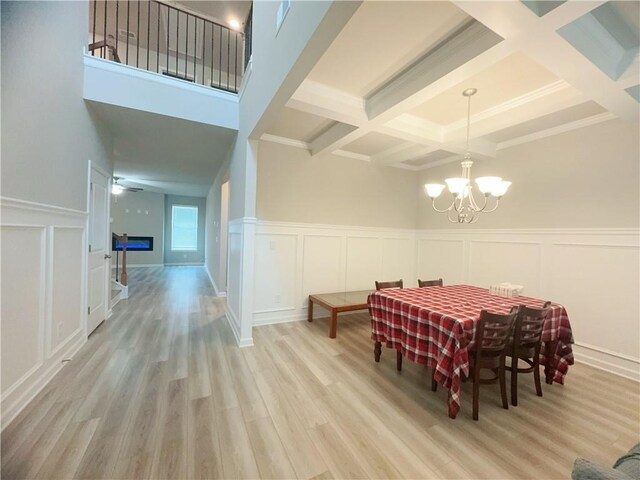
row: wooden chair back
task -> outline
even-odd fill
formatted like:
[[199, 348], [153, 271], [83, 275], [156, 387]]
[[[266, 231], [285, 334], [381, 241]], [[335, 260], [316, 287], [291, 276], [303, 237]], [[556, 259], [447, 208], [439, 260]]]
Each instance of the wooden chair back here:
[[478, 357], [488, 354], [492, 356], [497, 356], [504, 353], [512, 334], [515, 321], [518, 314], [518, 307], [514, 306], [508, 315], [491, 313], [485, 310], [481, 311], [480, 319], [477, 326], [475, 351], [476, 350]]
[[442, 287], [443, 285], [443, 280], [444, 279], [440, 278], [436, 280], [422, 280], [418, 279], [418, 285], [420, 288], [425, 287], [438, 286]]
[[533, 347], [540, 344], [544, 323], [548, 315], [551, 310], [550, 306], [552, 302], [548, 301], [544, 305], [542, 309], [536, 309], [521, 305], [518, 310], [518, 313], [514, 328], [513, 341], [514, 348], [523, 347]]
[[401, 279], [397, 281], [381, 282], [376, 281], [375, 283], [376, 287], [376, 290], [379, 290], [391, 288], [403, 288], [403, 280]]

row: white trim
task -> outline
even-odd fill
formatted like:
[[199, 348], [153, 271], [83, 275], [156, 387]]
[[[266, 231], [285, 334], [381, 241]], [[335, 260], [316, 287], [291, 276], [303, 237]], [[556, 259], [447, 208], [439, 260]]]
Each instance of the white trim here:
[[[164, 264], [127, 264], [127, 268], [150, 268], [163, 267], [166, 265]], [[112, 265], [111, 269], [114, 270], [116, 269], [116, 265]], [[127, 251], [130, 252], [132, 251]]]
[[[80, 350], [87, 340], [83, 329], [78, 329], [75, 334], [76, 338], [63, 353], [56, 354], [56, 361], [52, 362], [23, 392], [14, 399], [11, 398], [11, 392], [2, 395], [2, 430], [4, 430], [17, 416], [42, 390], [56, 375], [65, 365], [62, 361], [73, 357]], [[9, 405], [4, 405], [9, 402]]]
[[5, 207], [50, 213], [75, 216], [84, 218], [84, 217], [88, 216], [88, 212], [84, 211], [35, 202], [28, 201], [10, 197], [0, 196], [0, 207]]
[[208, 267], [205, 264], [205, 270], [213, 288], [216, 296], [217, 297], [221, 298], [226, 297], [226, 292], [222, 291], [219, 291], [218, 287], [211, 274]]
[[280, 144], [297, 148], [308, 150], [310, 149], [310, 145], [306, 142], [298, 140], [280, 136], [265, 133], [261, 135], [260, 140], [263, 141]]
[[371, 162], [371, 157], [367, 155], [361, 154], [340, 149], [339, 149], [332, 151], [333, 155], [335, 155], [344, 157], [369, 162]]
[[166, 76], [158, 73], [103, 59], [84, 53], [84, 65], [95, 68], [112, 72], [117, 74], [130, 76], [152, 81], [174, 87], [176, 86], [176, 82], [180, 82], [179, 86], [184, 89], [233, 102], [238, 103], [238, 95], [211, 87], [190, 82], [178, 78]]
[[239, 331], [239, 323], [236, 316], [227, 303], [226, 307], [225, 316], [237, 342], [238, 346], [242, 348], [246, 347], [250, 347], [254, 345], [252, 337], [241, 339]]
[[253, 56], [253, 52], [252, 52], [242, 77], [240, 85], [238, 91], [238, 96], [241, 101], [252, 73]]
[[524, 143], [526, 143], [577, 129], [611, 120], [617, 118], [613, 113], [605, 112], [596, 115], [543, 130], [542, 130], [496, 144], [496, 150], [500, 150]]
[[578, 343], [573, 345], [573, 351], [575, 360], [598, 369], [634, 380], [640, 383], [640, 365], [639, 360], [623, 355], [603, 349]]
[[186, 262], [182, 263], [165, 263], [164, 265], [165, 267], [178, 266], [204, 266], [204, 263], [202, 262], [193, 262], [191, 263]]

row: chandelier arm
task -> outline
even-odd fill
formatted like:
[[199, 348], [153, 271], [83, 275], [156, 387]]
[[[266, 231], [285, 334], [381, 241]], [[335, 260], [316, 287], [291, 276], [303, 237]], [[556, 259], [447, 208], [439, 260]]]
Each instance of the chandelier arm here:
[[454, 223], [460, 223], [459, 218], [457, 215], [453, 218], [451, 217], [451, 213], [452, 211], [456, 211], [457, 213], [457, 210], [450, 210], [447, 215], [449, 222]]
[[448, 208], [444, 209], [438, 209], [435, 204], [436, 201], [434, 197], [432, 200], [432, 206], [435, 211], [439, 213], [443, 213], [451, 211], [454, 205], [455, 201], [451, 203]]
[[483, 208], [483, 212], [485, 213], [489, 213], [493, 212], [497, 209], [499, 205], [499, 201], [501, 197], [493, 197], [496, 198], [496, 202], [492, 209], [484, 210]]
[[475, 203], [475, 210], [478, 212], [484, 212], [486, 207], [487, 207], [488, 201], [488, 197], [485, 195], [483, 195], [483, 203], [482, 207], [479, 207], [475, 201], [475, 197], [473, 200], [474, 205]]

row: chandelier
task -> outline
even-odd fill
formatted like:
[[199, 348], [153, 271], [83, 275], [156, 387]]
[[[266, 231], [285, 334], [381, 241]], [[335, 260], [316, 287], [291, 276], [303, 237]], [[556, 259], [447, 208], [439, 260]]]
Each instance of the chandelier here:
[[466, 149], [464, 160], [461, 164], [462, 168], [462, 177], [445, 179], [446, 185], [453, 198], [448, 208], [440, 209], [436, 207], [436, 200], [442, 193], [445, 188], [444, 184], [425, 184], [424, 188], [428, 197], [432, 199], [432, 206], [438, 213], [446, 213], [450, 223], [475, 223], [479, 218], [481, 213], [489, 213], [496, 210], [500, 200], [512, 183], [496, 176], [479, 177], [475, 179], [479, 191], [484, 197], [480, 205], [474, 197], [470, 171], [473, 164], [469, 150], [470, 112], [471, 97], [478, 91], [474, 88], [463, 90], [462, 95], [468, 98]]

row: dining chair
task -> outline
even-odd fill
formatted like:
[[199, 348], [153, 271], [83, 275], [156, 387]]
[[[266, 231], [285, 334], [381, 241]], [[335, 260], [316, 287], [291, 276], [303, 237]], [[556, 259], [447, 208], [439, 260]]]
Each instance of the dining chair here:
[[[397, 281], [393, 281], [383, 282], [375, 281], [376, 290], [380, 290], [393, 288], [397, 288], [402, 289], [403, 287], [403, 280], [401, 279]], [[397, 351], [397, 370], [400, 371], [402, 370], [402, 361], [403, 357], [400, 351]]]
[[[505, 315], [492, 313], [482, 309], [476, 328], [475, 341], [469, 349], [469, 357], [473, 382], [473, 420], [479, 420], [479, 384], [491, 384], [499, 381], [500, 387], [502, 404], [504, 409], [508, 409], [508, 402], [506, 388], [505, 361], [509, 339], [512, 333], [518, 312], [518, 307], [514, 306], [509, 313]], [[480, 378], [480, 370], [489, 370], [493, 372], [494, 376], [490, 378]], [[432, 390], [437, 391], [437, 383], [432, 375]]]
[[[514, 328], [513, 336], [506, 353], [511, 359], [511, 402], [513, 406], [518, 406], [517, 391], [518, 373], [533, 373], [537, 396], [543, 396], [540, 375], [540, 355], [544, 323], [551, 309], [551, 302], [547, 301], [540, 310], [520, 305]], [[520, 359], [529, 366], [523, 368], [519, 368]]]
[[376, 290], [379, 290], [393, 288], [403, 288], [403, 280], [401, 279], [397, 281], [393, 281], [383, 282], [375, 281]]
[[425, 287], [438, 286], [442, 287], [443, 285], [443, 280], [444, 279], [440, 278], [436, 280], [422, 280], [418, 279], [418, 285], [420, 288]]

